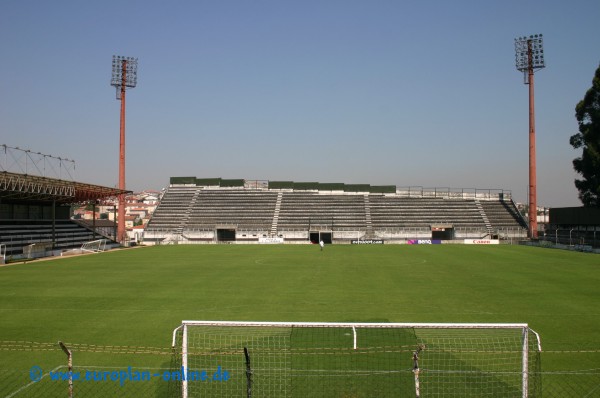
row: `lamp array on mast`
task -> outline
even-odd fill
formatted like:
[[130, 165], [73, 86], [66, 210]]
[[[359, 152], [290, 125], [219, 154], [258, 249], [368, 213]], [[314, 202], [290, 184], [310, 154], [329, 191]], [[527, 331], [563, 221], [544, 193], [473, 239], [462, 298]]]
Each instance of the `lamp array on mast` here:
[[116, 87], [117, 95], [117, 99], [121, 101], [121, 96], [122, 88], [134, 88], [137, 84], [137, 71], [138, 59], [133, 57], [117, 56], [113, 54], [112, 67], [112, 72], [111, 85]]
[[525, 77], [525, 84], [529, 84], [528, 77], [529, 70], [533, 71], [541, 69], [545, 67], [545, 63], [543, 45], [543, 34], [536, 34], [534, 35], [519, 37], [515, 39], [515, 57], [516, 69], [524, 73]]

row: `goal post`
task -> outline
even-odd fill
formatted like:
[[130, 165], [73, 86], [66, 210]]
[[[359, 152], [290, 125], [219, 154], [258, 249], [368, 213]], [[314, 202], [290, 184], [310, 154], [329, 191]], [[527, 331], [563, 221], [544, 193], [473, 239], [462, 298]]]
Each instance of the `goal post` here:
[[524, 323], [342, 323], [295, 322], [184, 321], [173, 332], [172, 344], [182, 371], [180, 396], [184, 398], [209, 396], [282, 397], [367, 397], [371, 396], [444, 397], [536, 397], [539, 384], [539, 354], [541, 347], [539, 336]]

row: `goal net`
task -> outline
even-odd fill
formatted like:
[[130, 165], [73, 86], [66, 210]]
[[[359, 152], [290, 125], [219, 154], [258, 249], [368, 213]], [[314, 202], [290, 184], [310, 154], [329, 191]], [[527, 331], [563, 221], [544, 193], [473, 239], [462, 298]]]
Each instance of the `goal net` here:
[[531, 397], [537, 396], [539, 383], [539, 353], [541, 349], [538, 335], [524, 324], [316, 323], [274, 322], [184, 321], [173, 333], [173, 342], [181, 375], [178, 397], [230, 396], [259, 397]]
[[32, 259], [44, 257], [46, 256], [48, 251], [52, 249], [54, 243], [50, 242], [37, 242], [23, 247], [23, 255], [25, 258]]
[[89, 252], [101, 252], [106, 250], [106, 247], [107, 239], [100, 239], [98, 240], [97, 240], [86, 242], [82, 244], [81, 251], [82, 253]]

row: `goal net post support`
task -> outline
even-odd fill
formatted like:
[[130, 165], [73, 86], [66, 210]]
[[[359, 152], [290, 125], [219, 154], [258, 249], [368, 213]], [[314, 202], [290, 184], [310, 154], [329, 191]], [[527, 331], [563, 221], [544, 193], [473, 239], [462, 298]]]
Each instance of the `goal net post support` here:
[[369, 396], [463, 397], [500, 396], [505, 397], [536, 397], [540, 388], [540, 359], [541, 345], [539, 335], [523, 323], [340, 323], [294, 322], [183, 321], [173, 332], [172, 343], [181, 373], [180, 394], [183, 398], [213, 396], [274, 397], [365, 397]]

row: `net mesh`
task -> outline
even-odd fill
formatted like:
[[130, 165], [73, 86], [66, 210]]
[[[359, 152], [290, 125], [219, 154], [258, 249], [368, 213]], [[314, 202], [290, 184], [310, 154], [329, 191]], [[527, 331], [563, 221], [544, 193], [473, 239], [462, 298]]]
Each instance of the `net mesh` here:
[[[287, 327], [227, 326], [187, 326], [187, 345], [180, 346], [188, 372], [196, 372], [196, 377], [182, 384], [188, 397], [231, 396], [273, 397], [358, 397], [415, 396], [417, 384], [422, 397], [522, 397], [524, 387], [529, 390], [529, 396], [534, 396], [537, 354], [535, 345], [528, 346], [529, 370], [523, 373], [523, 329], [511, 329], [393, 328], [378, 328], [362, 327], [358, 324], [353, 327], [309, 327], [296, 325]], [[249, 353], [250, 370], [243, 348]], [[414, 357], [415, 351], [420, 347], [417, 362]], [[197, 378], [204, 373], [205, 379]]]

